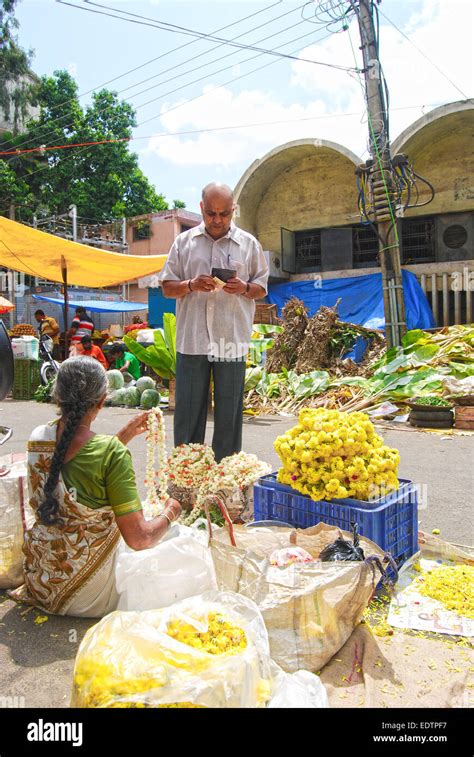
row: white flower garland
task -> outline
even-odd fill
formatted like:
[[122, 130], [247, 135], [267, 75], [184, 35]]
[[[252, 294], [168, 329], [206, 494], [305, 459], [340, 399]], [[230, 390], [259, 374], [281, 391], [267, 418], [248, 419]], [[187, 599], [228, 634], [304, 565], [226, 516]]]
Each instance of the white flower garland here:
[[[147, 422], [147, 443], [146, 466], [146, 478], [145, 480], [149, 509], [154, 516], [158, 515], [163, 509], [165, 503], [168, 498], [168, 484], [166, 472], [167, 457], [166, 452], [166, 436], [163, 413], [157, 406], [149, 411]], [[155, 469], [155, 456], [157, 456], [158, 470]]]
[[223, 458], [220, 463], [216, 465], [212, 474], [201, 486], [199, 490], [196, 504], [196, 508], [201, 510], [203, 501], [206, 496], [210, 494], [215, 494], [220, 491], [232, 491], [236, 489], [244, 489], [254, 483], [261, 477], [271, 472], [271, 467], [266, 463], [262, 461], [255, 455], [242, 451], [242, 452]]
[[212, 475], [216, 467], [215, 457], [212, 448], [208, 445], [192, 443], [179, 445], [172, 450], [168, 458], [167, 473], [169, 479], [171, 483], [180, 488], [185, 488], [189, 489], [198, 488]]

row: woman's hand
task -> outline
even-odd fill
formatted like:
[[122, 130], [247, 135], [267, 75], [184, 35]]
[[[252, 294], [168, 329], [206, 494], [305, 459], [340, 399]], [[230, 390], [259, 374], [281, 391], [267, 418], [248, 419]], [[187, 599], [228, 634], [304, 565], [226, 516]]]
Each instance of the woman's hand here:
[[127, 445], [133, 438], [147, 431], [148, 418], [149, 412], [146, 411], [132, 418], [116, 435], [123, 444]]
[[182, 510], [181, 504], [175, 499], [169, 498], [166, 503], [165, 507], [164, 512], [172, 521], [176, 521], [180, 517]]

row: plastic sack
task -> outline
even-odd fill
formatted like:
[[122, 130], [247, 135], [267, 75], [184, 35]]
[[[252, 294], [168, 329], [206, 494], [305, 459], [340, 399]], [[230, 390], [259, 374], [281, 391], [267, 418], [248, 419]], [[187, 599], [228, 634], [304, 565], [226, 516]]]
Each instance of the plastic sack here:
[[[322, 550], [339, 536], [339, 529], [322, 523], [305, 530], [286, 528], [259, 528], [251, 529], [234, 525], [232, 530], [235, 546], [231, 545], [227, 528], [212, 533], [211, 548], [218, 585], [220, 591], [234, 591], [254, 600], [262, 613], [268, 633], [272, 659], [288, 673], [303, 669], [316, 672], [320, 670], [346, 642], [361, 619], [380, 578], [380, 572], [372, 558], [384, 561], [384, 552], [375, 544], [361, 536], [360, 543], [369, 559], [359, 562], [322, 562], [318, 559]], [[275, 550], [290, 547], [302, 547], [314, 557], [313, 562], [291, 564], [284, 569], [270, 565], [270, 557]]]
[[22, 336], [17, 338], [13, 338], [11, 342], [14, 358], [35, 360], [39, 360], [39, 341], [36, 337], [30, 336]]
[[118, 610], [147, 610], [167, 607], [183, 599], [217, 589], [217, 585], [212, 558], [206, 545], [207, 537], [205, 533], [198, 534], [195, 530], [184, 526], [172, 526], [168, 537], [152, 548], [140, 551], [134, 551], [123, 545], [118, 553], [116, 563], [116, 587], [119, 594]]
[[34, 516], [28, 504], [26, 458], [24, 453], [16, 453], [0, 457], [0, 589], [18, 588], [23, 582], [23, 555], [22, 551], [24, 532], [27, 528], [31, 527], [34, 521]]
[[293, 673], [286, 673], [274, 663], [272, 663], [272, 672], [274, 673], [272, 697], [268, 704], [268, 708], [329, 708], [329, 702], [325, 687], [318, 676], [306, 670], [300, 670]]
[[[260, 611], [251, 600], [232, 593], [209, 592], [201, 596], [186, 599], [168, 608], [141, 612], [113, 612], [87, 631], [75, 660], [72, 707], [176, 707], [245, 708], [264, 707], [271, 697], [272, 677], [267, 634]], [[223, 635], [207, 634], [215, 648], [215, 653], [207, 652], [209, 641], [202, 635], [201, 648], [189, 644], [197, 642], [196, 633], [206, 635], [210, 613], [217, 613], [222, 620], [211, 620], [213, 627], [224, 628]], [[238, 644], [226, 653], [218, 653], [228, 649], [228, 644]], [[226, 622], [234, 627], [226, 633]]]

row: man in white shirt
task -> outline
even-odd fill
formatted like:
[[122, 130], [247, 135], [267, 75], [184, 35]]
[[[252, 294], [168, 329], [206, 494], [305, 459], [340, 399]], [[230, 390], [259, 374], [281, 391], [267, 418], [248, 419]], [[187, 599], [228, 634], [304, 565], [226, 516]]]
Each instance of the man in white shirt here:
[[[174, 445], [204, 442], [207, 417], [208, 396], [211, 372], [214, 380], [214, 432], [212, 445], [217, 461], [242, 449], [243, 397], [246, 357], [251, 336], [256, 300], [267, 294], [268, 266], [260, 244], [252, 235], [236, 227], [231, 220], [235, 209], [232, 190], [226, 185], [212, 183], [203, 188], [201, 206], [203, 223], [179, 235], [172, 246], [165, 266], [159, 276], [164, 296], [176, 299], [177, 334], [176, 407], [174, 418]], [[223, 286], [216, 283], [212, 273], [213, 267], [235, 272]]]

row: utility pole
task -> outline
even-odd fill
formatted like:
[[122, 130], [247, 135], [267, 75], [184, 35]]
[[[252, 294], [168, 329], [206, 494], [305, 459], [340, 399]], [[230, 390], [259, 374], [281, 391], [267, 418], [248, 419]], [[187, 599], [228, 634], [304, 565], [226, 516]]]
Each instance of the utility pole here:
[[379, 251], [381, 268], [387, 343], [388, 347], [400, 345], [402, 336], [406, 331], [406, 322], [399, 248], [398, 240], [394, 186], [394, 171], [391, 159], [388, 125], [388, 115], [383, 99], [382, 76], [372, 10], [373, 0], [359, 0], [357, 16], [359, 25], [363, 58], [369, 126], [369, 141], [372, 160], [368, 168], [368, 183], [373, 206], [374, 220], [379, 240]]

